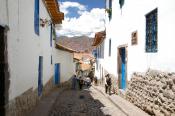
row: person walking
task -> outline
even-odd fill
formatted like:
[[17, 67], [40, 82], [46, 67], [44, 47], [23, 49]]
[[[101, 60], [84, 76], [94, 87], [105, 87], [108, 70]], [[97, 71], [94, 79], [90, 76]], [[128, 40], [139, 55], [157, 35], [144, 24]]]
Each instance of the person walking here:
[[107, 82], [107, 77], [106, 75], [104, 80], [105, 84], [105, 93], [107, 94], [108, 87]]
[[83, 79], [81, 75], [79, 78], [79, 89], [82, 90], [83, 83]]
[[106, 75], [107, 79], [106, 77], [107, 89], [108, 92], [109, 90], [109, 95], [111, 95], [111, 87], [112, 83], [111, 79], [110, 74], [108, 74]]
[[76, 76], [75, 73], [72, 77], [72, 89], [75, 90], [76, 88], [76, 84], [77, 78], [76, 80]]

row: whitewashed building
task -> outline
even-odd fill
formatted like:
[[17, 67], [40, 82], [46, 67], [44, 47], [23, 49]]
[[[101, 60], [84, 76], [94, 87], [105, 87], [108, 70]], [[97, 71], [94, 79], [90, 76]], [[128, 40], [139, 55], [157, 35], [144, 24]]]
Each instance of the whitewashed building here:
[[[102, 78], [104, 76], [104, 72], [110, 73], [112, 75], [119, 81], [114, 82], [118, 84], [120, 89], [125, 89], [127, 85], [127, 81], [131, 79], [131, 75], [135, 72], [145, 72], [149, 69], [159, 70], [163, 71], [174, 72], [175, 60], [175, 56], [173, 53], [175, 46], [174, 47], [175, 39], [174, 41], [175, 36], [174, 32], [175, 28], [175, 1], [173, 0], [139, 0], [106, 0], [106, 38], [103, 42], [98, 48], [104, 45], [104, 50], [97, 51], [97, 54], [104, 52], [104, 58], [98, 58], [98, 63], [96, 73], [95, 73], [98, 78]], [[108, 16], [109, 13], [112, 16]]]
[[23, 116], [27, 112], [31, 110], [41, 96], [48, 93], [49, 91], [54, 85], [53, 83], [58, 84], [67, 80], [75, 72], [75, 68], [73, 62], [73, 53], [61, 50], [56, 48], [54, 38], [55, 33], [54, 29], [57, 24], [60, 24], [64, 18], [64, 14], [59, 11], [59, 5], [57, 1], [58, 0], [0, 0], [0, 64], [0, 94], [1, 92], [0, 101], [0, 115], [4, 115], [6, 109], [6, 115], [14, 115]]
[[73, 74], [75, 74], [76, 70], [74, 60], [74, 53], [75, 51], [73, 49], [67, 48], [64, 46], [57, 43], [56, 44], [56, 48], [58, 49], [54, 49], [54, 58], [53, 56], [54, 63], [55, 65], [59, 65], [60, 73], [60, 83], [63, 83], [70, 80]]

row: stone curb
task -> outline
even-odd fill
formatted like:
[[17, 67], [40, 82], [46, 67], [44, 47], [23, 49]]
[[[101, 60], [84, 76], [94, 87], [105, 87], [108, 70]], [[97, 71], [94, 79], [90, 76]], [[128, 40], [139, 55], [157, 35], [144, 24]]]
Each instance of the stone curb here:
[[122, 107], [121, 107], [115, 102], [114, 101], [111, 97], [110, 99], [110, 96], [106, 94], [101, 90], [97, 88], [94, 86], [92, 86], [92, 87], [101, 93], [107, 98], [118, 108], [127, 116], [128, 116], [130, 115], [126, 112], [125, 111]]

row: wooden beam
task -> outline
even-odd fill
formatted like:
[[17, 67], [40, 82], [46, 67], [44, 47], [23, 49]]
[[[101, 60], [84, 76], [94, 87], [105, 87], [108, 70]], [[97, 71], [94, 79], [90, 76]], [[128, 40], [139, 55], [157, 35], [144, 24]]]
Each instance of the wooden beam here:
[[49, 13], [54, 24], [61, 24], [63, 19], [64, 19], [64, 13], [60, 12], [59, 9], [59, 5], [57, 0], [44, 0], [45, 6], [46, 6]]

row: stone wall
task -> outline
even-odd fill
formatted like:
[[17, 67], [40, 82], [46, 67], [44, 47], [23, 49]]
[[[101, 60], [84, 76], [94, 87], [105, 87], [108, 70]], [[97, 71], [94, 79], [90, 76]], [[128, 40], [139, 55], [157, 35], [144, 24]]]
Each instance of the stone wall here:
[[23, 116], [30, 111], [31, 111], [31, 110], [37, 103], [39, 99], [37, 93], [36, 89], [34, 92], [32, 88], [30, 89], [21, 95], [10, 101], [9, 102], [6, 106], [6, 116]]
[[55, 86], [53, 82], [53, 77], [51, 77], [49, 81], [44, 85], [43, 90], [43, 94], [42, 92], [43, 96], [44, 96], [48, 94], [54, 87], [55, 89]]
[[175, 116], [175, 73], [167, 73], [159, 71], [151, 70], [145, 73], [134, 73], [132, 78], [130, 82], [128, 88], [126, 92], [125, 98], [137, 106], [151, 115], [160, 116]]
[[38, 95], [38, 89], [33, 90], [33, 88], [31, 88], [25, 92], [21, 95], [10, 101], [9, 102], [6, 106], [6, 116], [24, 116], [28, 114], [26, 113], [29, 113], [37, 104], [42, 97], [46, 95], [55, 87], [53, 83], [53, 78], [52, 78], [44, 85], [42, 95], [40, 98]]

